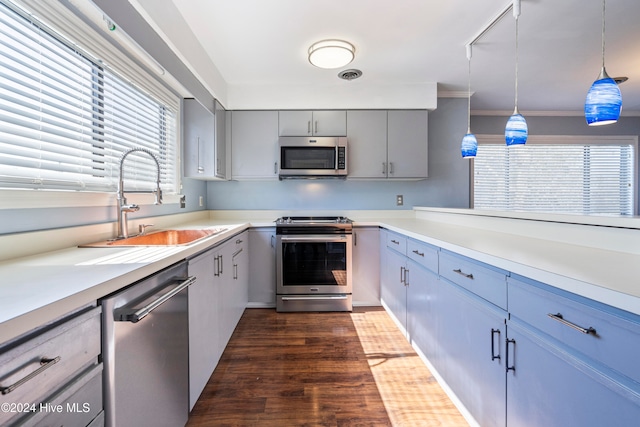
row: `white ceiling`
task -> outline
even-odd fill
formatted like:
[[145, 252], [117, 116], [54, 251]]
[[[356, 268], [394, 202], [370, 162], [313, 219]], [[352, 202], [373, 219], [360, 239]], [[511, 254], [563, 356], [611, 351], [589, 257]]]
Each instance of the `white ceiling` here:
[[[195, 36], [228, 87], [227, 102], [233, 108], [251, 107], [251, 93], [269, 93], [265, 88], [276, 88], [270, 94], [276, 104], [278, 95], [290, 100], [297, 93], [308, 95], [307, 87], [326, 87], [349, 88], [349, 96], [360, 94], [373, 100], [376, 92], [383, 86], [416, 88], [416, 93], [437, 83], [438, 95], [459, 96], [466, 94], [468, 65], [464, 47], [512, 2], [505, 0], [221, 0], [171, 0], [193, 34], [174, 32], [172, 46], [185, 45], [174, 34]], [[519, 22], [519, 107], [522, 112], [557, 111], [579, 114], [582, 110], [586, 93], [600, 71], [602, 2], [598, 0], [522, 0]], [[512, 111], [514, 106], [515, 42], [515, 18], [510, 12], [474, 45], [472, 63], [472, 110]], [[630, 80], [620, 86], [623, 98], [623, 113], [640, 113], [640, 0], [608, 0], [606, 17], [606, 67], [611, 76], [627, 76]], [[338, 38], [350, 41], [356, 46], [356, 59], [346, 67], [361, 69], [364, 76], [352, 82], [337, 79], [337, 70], [320, 70], [307, 63], [307, 49], [312, 43], [326, 38]], [[192, 61], [192, 68], [201, 78], [208, 73]]]

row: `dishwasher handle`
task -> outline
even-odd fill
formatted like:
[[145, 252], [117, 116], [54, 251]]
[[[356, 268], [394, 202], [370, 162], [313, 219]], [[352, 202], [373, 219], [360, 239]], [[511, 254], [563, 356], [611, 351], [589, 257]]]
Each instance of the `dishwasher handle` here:
[[162, 294], [159, 292], [160, 296], [142, 307], [138, 307], [139, 300], [134, 304], [124, 306], [114, 310], [114, 320], [135, 323], [141, 320], [161, 305], [176, 295], [196, 281], [195, 276], [190, 276], [186, 278], [178, 278], [170, 282], [166, 286], [162, 288], [164, 290], [174, 284], [177, 285], [167, 292]]

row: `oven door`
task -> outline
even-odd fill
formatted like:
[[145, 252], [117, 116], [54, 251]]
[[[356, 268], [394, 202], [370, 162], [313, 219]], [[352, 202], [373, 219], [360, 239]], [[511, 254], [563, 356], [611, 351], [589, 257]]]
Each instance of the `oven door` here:
[[277, 279], [277, 294], [281, 295], [346, 294], [352, 294], [352, 273], [351, 269], [352, 255], [352, 235], [347, 234], [339, 235], [277, 235], [277, 267], [276, 271]]

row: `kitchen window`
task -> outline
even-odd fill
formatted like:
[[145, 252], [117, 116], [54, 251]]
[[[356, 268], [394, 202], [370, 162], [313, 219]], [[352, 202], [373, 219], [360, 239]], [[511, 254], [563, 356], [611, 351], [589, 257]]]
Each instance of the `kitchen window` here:
[[525, 146], [507, 148], [501, 135], [478, 135], [478, 151], [472, 167], [473, 208], [482, 209], [550, 212], [579, 214], [621, 215], [630, 216], [636, 213], [636, 191], [637, 173], [636, 168], [637, 136], [598, 137], [594, 136], [547, 136], [531, 135]]
[[[21, 1], [31, 7], [29, 12], [5, 0], [0, 0], [0, 188], [74, 190], [112, 192], [116, 190], [119, 171], [118, 164], [123, 152], [132, 147], [144, 147], [156, 155], [161, 165], [161, 184], [166, 193], [176, 193], [178, 184], [177, 131], [179, 99], [87, 25], [57, 2]], [[155, 163], [146, 156], [131, 155], [127, 160], [126, 181], [128, 190], [153, 189], [155, 181]], [[47, 17], [47, 23], [42, 22], [37, 16]], [[84, 46], [77, 45], [74, 40], [80, 40]]]

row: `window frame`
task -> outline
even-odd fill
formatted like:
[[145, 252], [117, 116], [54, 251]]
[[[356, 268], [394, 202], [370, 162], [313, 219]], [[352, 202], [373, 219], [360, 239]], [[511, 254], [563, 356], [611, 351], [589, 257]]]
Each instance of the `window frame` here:
[[[117, 46], [103, 34], [77, 16], [60, 2], [43, 2], [35, 0], [3, 0], [7, 7], [16, 10], [19, 14], [40, 22], [46, 27], [55, 28], [54, 32], [60, 37], [62, 43], [79, 52], [92, 58], [99, 57], [101, 63], [142, 92], [164, 105], [171, 107], [175, 114], [175, 134], [172, 139], [173, 149], [175, 158], [173, 167], [165, 171], [173, 177], [173, 185], [164, 191], [164, 203], [178, 203], [180, 198], [178, 193], [182, 190], [181, 157], [181, 114], [182, 102], [177, 90], [157, 76], [150, 73], [131, 59], [122, 47]], [[40, 188], [21, 188], [1, 187], [0, 194], [4, 203], [0, 204], [0, 209], [41, 208], [92, 206], [109, 206], [115, 204], [115, 191], [105, 190], [95, 190]], [[154, 199], [153, 195], [139, 194], [135, 200], [140, 204], [152, 204]], [[78, 46], [71, 40], [82, 40], [84, 46]], [[40, 15], [47, 19], [39, 19]]]
[[[511, 147], [508, 149], [526, 149], [527, 145], [534, 145], [538, 144], [551, 145], [582, 145], [586, 144], [595, 145], [633, 145], [633, 158], [632, 163], [634, 169], [632, 179], [633, 184], [632, 195], [632, 203], [633, 211], [631, 215], [618, 215], [621, 217], [630, 217], [638, 215], [640, 202], [639, 168], [638, 161], [639, 157], [638, 148], [638, 135], [529, 135], [526, 146], [517, 147]], [[499, 145], [504, 145], [504, 135], [490, 134], [477, 134], [476, 136], [479, 146], [486, 144]], [[469, 204], [470, 208], [475, 209], [475, 160], [471, 159], [470, 164], [470, 172], [469, 177], [470, 181]], [[617, 216], [614, 214], [600, 214], [594, 213], [590, 214], [571, 212], [527, 210], [525, 212], [546, 212], [554, 214], [584, 215], [599, 216]], [[477, 208], [477, 209], [496, 210], [506, 210], [499, 208], [486, 208]], [[508, 209], [509, 212], [517, 210], [514, 209]]]

